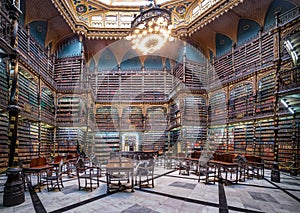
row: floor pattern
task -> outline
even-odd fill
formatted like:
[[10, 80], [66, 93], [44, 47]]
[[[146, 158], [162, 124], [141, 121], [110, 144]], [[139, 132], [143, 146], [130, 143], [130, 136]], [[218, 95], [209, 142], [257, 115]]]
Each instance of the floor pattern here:
[[11, 207], [3, 207], [3, 194], [4, 184], [6, 180], [5, 175], [0, 176], [0, 213], [11, 213], [16, 212], [21, 213], [36, 212], [40, 213], [47, 212], [51, 213], [66, 212], [80, 212], [87, 213], [91, 212], [116, 213], [130, 213], [185, 212], [193, 213], [208, 212], [273, 212], [299, 212], [300, 206], [300, 178], [282, 172], [280, 183], [271, 182], [271, 170], [265, 170], [265, 179], [250, 179], [237, 184], [225, 185], [221, 183], [211, 184], [204, 184], [203, 177], [198, 183], [198, 178], [195, 174], [185, 175], [179, 175], [179, 172], [175, 170], [167, 170], [161, 167], [156, 167], [154, 180], [155, 184], [154, 188], [145, 188], [139, 189], [137, 185], [134, 192], [128, 190], [106, 193], [106, 178], [102, 176], [99, 188], [94, 188], [92, 192], [85, 190], [78, 190], [78, 183], [76, 178], [72, 178], [64, 177], [64, 188], [60, 191], [57, 190], [48, 192], [45, 186], [40, 192], [33, 190], [29, 187], [30, 190], [25, 191], [25, 202], [19, 205]]

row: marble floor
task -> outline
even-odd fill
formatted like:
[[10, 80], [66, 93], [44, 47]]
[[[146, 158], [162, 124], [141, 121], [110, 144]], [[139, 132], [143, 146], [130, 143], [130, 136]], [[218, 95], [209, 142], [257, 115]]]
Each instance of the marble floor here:
[[171, 213], [221, 212], [300, 212], [300, 176], [291, 176], [287, 173], [281, 172], [281, 178], [280, 183], [271, 182], [271, 170], [265, 170], [265, 179], [248, 179], [244, 182], [228, 185], [224, 185], [220, 183], [212, 184], [204, 184], [203, 179], [198, 183], [198, 178], [195, 174], [185, 175], [179, 175], [179, 172], [175, 170], [168, 170], [158, 166], [155, 169], [154, 181], [155, 185], [154, 189], [150, 187], [140, 189], [136, 186], [134, 192], [127, 190], [115, 192], [107, 194], [106, 177], [101, 177], [100, 186], [95, 188], [91, 192], [87, 190], [78, 190], [77, 178], [72, 178], [64, 177], [64, 188], [60, 191], [57, 190], [48, 192], [46, 187], [43, 185], [41, 192], [32, 190], [25, 190], [25, 202], [19, 205], [11, 207], [3, 207], [3, 190], [6, 177], [5, 175], [0, 176], [0, 213], [14, 213], [50, 212], [54, 213], [59, 212], [79, 212], [87, 213], [91, 212], [116, 213], [146, 213], [167, 212]]

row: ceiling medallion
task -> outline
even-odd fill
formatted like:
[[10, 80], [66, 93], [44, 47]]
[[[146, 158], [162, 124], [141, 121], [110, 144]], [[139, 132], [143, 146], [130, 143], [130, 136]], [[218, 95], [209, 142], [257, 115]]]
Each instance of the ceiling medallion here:
[[141, 11], [140, 15], [137, 16], [131, 23], [131, 34], [126, 37], [127, 40], [131, 40], [133, 45], [131, 49], [137, 49], [141, 51], [145, 55], [149, 53], [153, 53], [158, 50], [164, 45], [167, 40], [172, 41], [175, 39], [170, 35], [172, 27], [171, 18], [171, 13], [169, 10], [160, 8], [155, 4], [150, 4], [147, 10]]

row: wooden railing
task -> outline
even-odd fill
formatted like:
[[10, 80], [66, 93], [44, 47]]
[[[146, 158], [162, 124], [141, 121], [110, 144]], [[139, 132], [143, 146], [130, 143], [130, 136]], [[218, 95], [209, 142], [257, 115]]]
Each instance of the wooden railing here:
[[280, 15], [279, 16], [279, 26], [282, 26], [294, 20], [300, 16], [300, 6], [299, 6], [297, 7], [296, 7]]
[[295, 68], [290, 70], [285, 70], [281, 72], [280, 71], [279, 84], [279, 90], [282, 91], [293, 89], [299, 89], [300, 85], [300, 68], [299, 66]]

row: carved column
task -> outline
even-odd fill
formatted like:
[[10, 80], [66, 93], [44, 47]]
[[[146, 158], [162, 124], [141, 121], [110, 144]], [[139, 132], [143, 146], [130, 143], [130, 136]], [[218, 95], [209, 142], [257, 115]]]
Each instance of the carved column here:
[[23, 182], [20, 175], [22, 169], [15, 167], [18, 166], [18, 147], [19, 143], [18, 138], [18, 117], [19, 113], [18, 100], [18, 60], [19, 56], [16, 50], [17, 44], [18, 21], [20, 13], [19, 6], [20, 2], [13, 0], [7, 0], [6, 3], [6, 8], [9, 12], [9, 17], [11, 22], [10, 35], [10, 45], [12, 48], [12, 53], [10, 56], [9, 77], [9, 104], [7, 109], [9, 114], [9, 128], [8, 132], [9, 146], [9, 152], [7, 176], [7, 180], [4, 187], [3, 204], [5, 206], [12, 206], [20, 204], [25, 201], [24, 191], [24, 187]]

